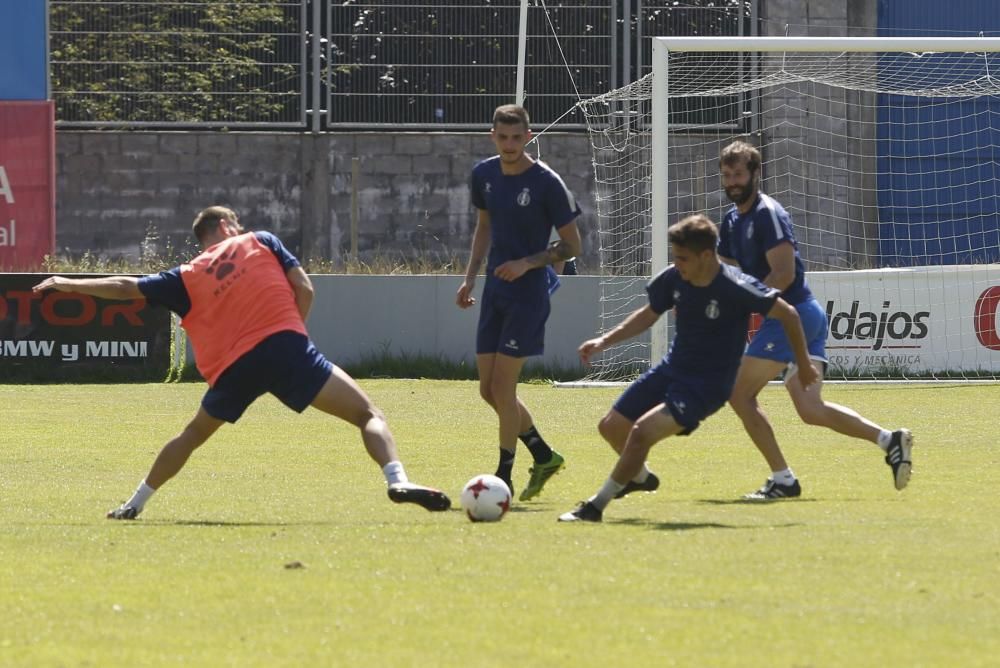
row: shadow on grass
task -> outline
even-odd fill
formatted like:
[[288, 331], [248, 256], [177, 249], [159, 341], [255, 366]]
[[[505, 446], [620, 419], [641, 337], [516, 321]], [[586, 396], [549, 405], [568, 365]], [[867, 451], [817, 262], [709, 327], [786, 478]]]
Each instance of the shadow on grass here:
[[[760, 524], [744, 525], [736, 525], [711, 522], [669, 522], [632, 518], [605, 520], [607, 524], [635, 526], [664, 531], [681, 531], [701, 529], [733, 529], [758, 530], [762, 528]], [[788, 528], [801, 526], [801, 523], [787, 523], [783, 524], [769, 525], [766, 528]]]
[[[326, 527], [339, 525], [334, 521], [236, 521], [214, 520], [147, 520], [143, 523], [148, 525], [169, 526], [234, 527]], [[459, 506], [453, 506], [447, 510], [425, 514], [430, 515], [446, 515], [456, 513], [464, 515], [464, 510]], [[417, 516], [424, 516], [423, 512]], [[416, 507], [416, 511], [422, 510]]]
[[796, 504], [817, 502], [819, 499], [811, 498], [799, 498], [789, 499], [784, 499], [757, 500], [743, 499], [700, 499], [695, 502], [708, 505], [731, 506], [736, 505], [749, 506], [771, 506], [777, 504]]
[[512, 505], [509, 511], [511, 513], [552, 513], [557, 512], [551, 507], [540, 506], [536, 505], [532, 506], [516, 505]]
[[162, 520], [160, 521], [147, 521], [143, 524], [158, 526], [190, 526], [213, 527], [270, 527], [275, 528], [296, 526], [297, 527], [314, 526], [318, 527], [327, 526], [333, 526], [337, 523], [330, 521], [294, 521], [290, 522], [274, 521], [234, 521], [212, 520]]

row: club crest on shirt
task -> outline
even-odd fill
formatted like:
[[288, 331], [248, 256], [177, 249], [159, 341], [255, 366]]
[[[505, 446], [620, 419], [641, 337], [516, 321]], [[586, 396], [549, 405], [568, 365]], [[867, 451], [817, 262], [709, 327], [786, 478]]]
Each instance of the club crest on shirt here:
[[486, 182], [484, 186], [484, 192], [487, 193], [491, 193], [492, 189], [492, 187], [491, 182]]
[[674, 290], [673, 295], [673, 299], [674, 303], [678, 303], [680, 301], [681, 295], [680, 291], [678, 290]]
[[531, 199], [530, 192], [529, 188], [525, 187], [517, 196], [516, 200], [519, 205], [523, 207], [530, 205]]
[[710, 319], [713, 320], [718, 318], [720, 314], [719, 306], [717, 300], [713, 299], [708, 303], [705, 309], [705, 316]]

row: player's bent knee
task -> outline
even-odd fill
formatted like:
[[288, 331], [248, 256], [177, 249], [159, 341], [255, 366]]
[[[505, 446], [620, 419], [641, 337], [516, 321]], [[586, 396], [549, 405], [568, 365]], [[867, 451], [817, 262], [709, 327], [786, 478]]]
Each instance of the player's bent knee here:
[[809, 406], [796, 406], [797, 412], [801, 420], [806, 424], [812, 426], [825, 426], [827, 422], [825, 407], [808, 405]]
[[604, 440], [610, 444], [616, 451], [620, 451], [621, 448], [625, 443], [634, 423], [623, 416], [613, 409], [601, 419], [598, 424], [598, 431]]
[[649, 450], [658, 440], [658, 436], [653, 430], [649, 428], [641, 422], [634, 424], [629, 434], [628, 441], [629, 447], [638, 448], [645, 450]]
[[598, 431], [603, 438], [610, 441], [612, 438], [613, 430], [609, 422], [608, 417], [604, 417], [599, 421], [598, 426]]
[[737, 415], [741, 415], [754, 412], [756, 408], [756, 403], [755, 398], [743, 395], [739, 395], [734, 392], [731, 396], [728, 402], [731, 407]]
[[512, 399], [516, 397], [516, 389], [517, 379], [515, 378], [512, 383], [495, 377], [490, 382], [487, 389], [491, 396], [493, 401], [502, 401], [506, 399]]
[[609, 414], [600, 420], [598, 424], [598, 430], [601, 436], [606, 440], [610, 442], [616, 440], [621, 429], [616, 426], [614, 417]]
[[384, 413], [377, 406], [370, 404], [362, 413], [358, 423], [358, 427], [363, 427], [374, 420], [380, 421], [384, 423], [387, 421]]
[[337, 413], [337, 416], [360, 429], [364, 429], [369, 426], [372, 421], [380, 421], [385, 424], [386, 420], [384, 413], [377, 407], [374, 404], [368, 403], [366, 405], [342, 412]]

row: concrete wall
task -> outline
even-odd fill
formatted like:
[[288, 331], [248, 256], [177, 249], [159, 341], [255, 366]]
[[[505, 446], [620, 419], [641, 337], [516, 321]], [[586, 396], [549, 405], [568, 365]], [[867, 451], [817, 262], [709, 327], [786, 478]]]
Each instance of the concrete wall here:
[[[812, 90], [803, 85], [798, 91], [763, 97], [761, 101], [761, 125], [766, 129], [756, 140], [762, 144], [780, 143], [782, 155], [779, 160], [765, 154], [763, 189], [777, 197], [793, 215], [799, 248], [810, 269], [865, 268], [869, 258], [877, 256], [877, 229], [878, 214], [875, 176], [875, 94], [860, 92], [851, 93], [819, 86]], [[766, 0], [762, 5], [762, 35], [823, 36], [875, 36], [877, 28], [877, 0]], [[829, 142], [823, 164], [817, 164], [815, 145], [817, 133]], [[796, 195], [783, 190], [794, 179], [799, 191]], [[773, 122], [776, 114], [780, 114], [780, 123]], [[863, 57], [855, 56], [851, 59], [857, 63]], [[783, 56], [776, 53], [774, 60], [779, 61]], [[800, 110], [791, 113], [787, 106]]]
[[[461, 280], [458, 276], [402, 276], [312, 275], [316, 296], [308, 324], [310, 333], [318, 348], [334, 362], [356, 361], [363, 355], [383, 352], [439, 355], [450, 360], [474, 363], [476, 329], [479, 313], [479, 304], [465, 311], [455, 306], [455, 296]], [[561, 278], [562, 285], [552, 298], [552, 311], [546, 327], [546, 349], [541, 361], [563, 367], [578, 366], [576, 349], [582, 341], [595, 335], [600, 328], [599, 276], [567, 276]], [[645, 279], [636, 279], [631, 289], [641, 294], [644, 289]], [[481, 295], [482, 281], [478, 282], [476, 294], [477, 301]]]
[[[495, 153], [487, 133], [331, 133], [327, 134], [223, 132], [109, 132], [63, 131], [57, 132], [57, 249], [78, 254], [88, 250], [107, 255], [139, 256], [141, 243], [151, 232], [158, 237], [158, 251], [169, 243], [176, 249], [190, 244], [190, 224], [199, 209], [218, 202], [234, 207], [248, 227], [276, 232], [300, 257], [342, 260], [350, 247], [351, 176], [352, 158], [360, 158], [359, 199], [359, 248], [363, 259], [420, 255], [438, 260], [467, 256], [475, 221], [466, 184], [474, 162]], [[597, 240], [589, 141], [585, 133], [547, 133], [541, 141], [541, 157], [559, 172], [580, 201], [585, 213], [579, 223], [584, 239], [584, 265], [597, 267]]]

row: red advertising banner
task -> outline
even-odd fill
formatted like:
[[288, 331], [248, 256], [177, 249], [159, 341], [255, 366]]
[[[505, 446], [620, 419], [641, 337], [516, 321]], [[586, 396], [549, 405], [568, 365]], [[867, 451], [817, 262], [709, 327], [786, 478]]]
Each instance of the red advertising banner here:
[[44, 255], [53, 253], [55, 238], [55, 198], [54, 107], [51, 101], [35, 102], [0, 102], [0, 270], [29, 270], [39, 268]]

